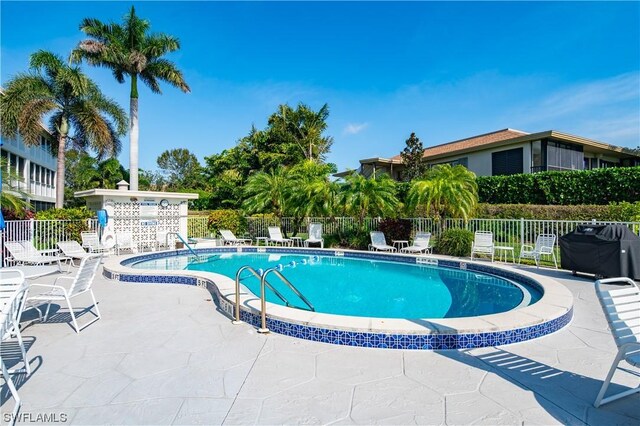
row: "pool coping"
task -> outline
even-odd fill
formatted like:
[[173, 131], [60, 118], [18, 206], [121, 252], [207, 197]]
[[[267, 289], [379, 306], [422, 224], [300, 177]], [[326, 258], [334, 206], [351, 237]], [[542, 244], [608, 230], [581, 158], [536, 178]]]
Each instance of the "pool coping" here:
[[[198, 254], [233, 252], [259, 252], [289, 254], [325, 255], [351, 258], [384, 260], [414, 264], [436, 264], [443, 267], [494, 274], [509, 279], [526, 282], [540, 288], [543, 292], [541, 299], [532, 305], [503, 313], [463, 318], [425, 319], [369, 318], [319, 313], [290, 308], [267, 302], [267, 327], [272, 331], [304, 339], [344, 345], [409, 349], [457, 349], [500, 345], [533, 339], [559, 330], [570, 322], [573, 314], [573, 296], [563, 285], [548, 277], [494, 263], [456, 259], [435, 255], [418, 256], [402, 254], [335, 249], [242, 246], [243, 247], [223, 247], [196, 249]], [[184, 284], [204, 287], [211, 293], [220, 309], [232, 318], [235, 298], [235, 280], [216, 273], [189, 270], [169, 271], [134, 269], [126, 266], [134, 262], [168, 256], [189, 255], [189, 250], [170, 250], [120, 257], [112, 257], [105, 260], [103, 273], [106, 278], [123, 282]], [[260, 325], [260, 298], [241, 290], [241, 320], [256, 326]]]

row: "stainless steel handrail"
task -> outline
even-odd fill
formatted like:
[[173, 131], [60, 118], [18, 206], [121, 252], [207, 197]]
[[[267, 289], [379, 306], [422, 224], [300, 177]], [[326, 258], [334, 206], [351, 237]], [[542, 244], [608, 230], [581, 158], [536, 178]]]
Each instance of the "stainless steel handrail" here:
[[293, 306], [266, 280], [267, 275], [273, 272], [284, 283], [308, 306], [311, 311], [315, 311], [315, 309], [308, 299], [280, 272], [278, 267], [267, 269], [261, 276], [252, 266], [246, 265], [237, 270], [235, 281], [235, 307], [234, 324], [241, 323], [240, 316], [240, 277], [243, 271], [247, 270], [260, 280], [261, 322], [261, 326], [257, 331], [261, 333], [267, 333], [270, 331], [266, 326], [266, 295], [265, 286], [270, 289], [289, 307]]
[[195, 251], [189, 244], [179, 233], [175, 232], [167, 232], [166, 236], [165, 237], [165, 243], [166, 247], [169, 247], [168, 241], [170, 241], [168, 239], [170, 235], [174, 235], [178, 237], [178, 238], [196, 258], [199, 258], [198, 254]]
[[[240, 276], [243, 271], [248, 270], [252, 274], [259, 280], [263, 280], [262, 279], [261, 275], [252, 267], [248, 265], [245, 265], [238, 270], [236, 274], [235, 281], [235, 291], [236, 295], [235, 304], [235, 318], [233, 323], [236, 324], [241, 322], [240, 317], [240, 280], [241, 280]], [[264, 283], [269, 289], [273, 291], [275, 295], [283, 301], [287, 306], [291, 306], [287, 299], [268, 282]]]

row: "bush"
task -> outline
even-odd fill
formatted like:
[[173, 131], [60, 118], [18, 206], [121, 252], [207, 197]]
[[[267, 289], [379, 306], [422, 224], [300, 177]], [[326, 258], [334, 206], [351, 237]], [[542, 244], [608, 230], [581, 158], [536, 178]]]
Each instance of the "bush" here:
[[217, 234], [221, 228], [230, 230], [235, 234], [242, 234], [246, 231], [247, 227], [246, 219], [244, 217], [239, 211], [221, 209], [223, 210], [214, 210], [210, 212], [208, 219], [208, 225], [210, 232]]
[[55, 247], [58, 241], [70, 240], [81, 241], [81, 232], [90, 231], [87, 219], [95, 218], [95, 213], [84, 207], [66, 208], [45, 210], [37, 212], [35, 218], [38, 220], [67, 221], [65, 222], [50, 222], [46, 224], [47, 232], [35, 232], [39, 239], [35, 244], [40, 247]]
[[325, 236], [325, 247], [330, 248], [335, 247], [359, 250], [367, 250], [370, 242], [370, 238], [369, 231], [354, 229], [349, 230], [337, 234], [333, 234]]
[[412, 228], [412, 224], [410, 220], [406, 219], [394, 219], [388, 218], [380, 221], [378, 229], [384, 233], [386, 240], [389, 245], [393, 240], [409, 240], [411, 234]]
[[472, 243], [474, 238], [474, 232], [464, 229], [452, 228], [444, 231], [437, 239], [435, 250], [441, 254], [459, 257], [466, 257], [470, 255]]
[[570, 206], [548, 205], [514, 204], [479, 204], [475, 212], [475, 216], [479, 218], [496, 219], [517, 219], [521, 218], [528, 219], [553, 220], [589, 220], [593, 219], [607, 221], [636, 221], [640, 220], [640, 202], [633, 203], [621, 202], [608, 205], [580, 205]]
[[560, 172], [556, 171], [504, 176], [477, 177], [479, 201], [483, 203], [500, 204], [523, 204], [568, 205], [591, 204], [606, 205], [613, 202], [627, 202], [634, 203], [640, 200], [640, 167], [621, 167], [579, 171]]

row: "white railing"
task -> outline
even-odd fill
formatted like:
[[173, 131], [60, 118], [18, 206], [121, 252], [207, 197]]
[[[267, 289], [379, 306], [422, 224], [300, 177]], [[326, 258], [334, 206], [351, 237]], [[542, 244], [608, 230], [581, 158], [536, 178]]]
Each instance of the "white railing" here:
[[[472, 219], [466, 222], [461, 219], [446, 219], [438, 222], [431, 218], [408, 218], [412, 224], [412, 232], [431, 232], [435, 238], [444, 230], [452, 228], [463, 228], [473, 231], [493, 231], [495, 244], [513, 246], [518, 254], [521, 244], [533, 244], [538, 234], [549, 233], [559, 237], [572, 231], [580, 224], [604, 224], [617, 223], [626, 225], [632, 229], [635, 234], [640, 235], [640, 222], [580, 221], [545, 220], [525, 219]], [[58, 241], [71, 240], [80, 240], [80, 232], [86, 230], [98, 231], [96, 218], [86, 220], [14, 220], [6, 221], [6, 228], [3, 234], [3, 241], [31, 240], [40, 249], [54, 249]], [[323, 234], [329, 235], [359, 229], [358, 219], [350, 217], [338, 217], [334, 218], [314, 217], [301, 219], [287, 218], [263, 218], [247, 217], [248, 233], [251, 237], [263, 237], [268, 235], [267, 227], [276, 225], [280, 226], [290, 237], [293, 233], [306, 234], [309, 223], [323, 223]], [[190, 216], [188, 220], [188, 237], [195, 238], [208, 237], [212, 234], [208, 227], [207, 216]], [[365, 218], [363, 225], [367, 230], [377, 230], [381, 218]]]
[[6, 227], [3, 233], [3, 241], [15, 241], [28, 240], [33, 241], [38, 249], [56, 249], [58, 241], [75, 240], [80, 241], [80, 232], [85, 231], [97, 231], [97, 219], [87, 219], [83, 220], [10, 220], [5, 222]]

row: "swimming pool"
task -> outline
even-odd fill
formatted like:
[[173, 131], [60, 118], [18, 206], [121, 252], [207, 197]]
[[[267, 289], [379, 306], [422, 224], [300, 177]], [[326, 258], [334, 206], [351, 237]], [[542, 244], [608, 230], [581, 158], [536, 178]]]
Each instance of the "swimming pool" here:
[[[500, 313], [535, 303], [542, 295], [538, 288], [489, 274], [428, 265], [412, 264], [375, 260], [313, 255], [270, 253], [235, 253], [204, 254], [200, 260], [188, 255], [141, 261], [130, 265], [136, 269], [177, 269], [212, 272], [235, 278], [236, 272], [246, 264], [259, 271], [278, 266], [284, 275], [311, 303], [315, 311], [331, 314], [367, 317], [390, 318], [458, 318]], [[291, 306], [303, 309], [310, 309], [293, 291], [273, 277], [269, 281]], [[247, 271], [242, 276], [241, 283], [255, 295], [260, 296], [259, 280]], [[267, 301], [284, 306], [284, 301], [267, 288]]]
[[[103, 276], [117, 283], [179, 284], [200, 287], [207, 290], [217, 309], [233, 320], [236, 297], [234, 274], [238, 265], [233, 262], [255, 255], [257, 260], [270, 267], [276, 262], [283, 265], [283, 273], [297, 286], [295, 274], [312, 275], [323, 268], [314, 269], [314, 260], [336, 264], [337, 277], [349, 275], [351, 261], [373, 261], [375, 271], [385, 270], [386, 280], [392, 282], [391, 291], [408, 286], [405, 274], [394, 273], [398, 268], [409, 267], [423, 284], [431, 276], [431, 287], [440, 287], [435, 296], [419, 296], [414, 291], [401, 297], [385, 296], [387, 302], [373, 303], [388, 306], [398, 303], [405, 308], [402, 315], [381, 317], [326, 313], [283, 306], [275, 301], [266, 303], [266, 308], [263, 312], [260, 299], [252, 292], [257, 290], [250, 280], [246, 281], [248, 291], [242, 289], [239, 298], [240, 322], [249, 323], [260, 331], [270, 331], [302, 339], [335, 344], [365, 347], [430, 350], [472, 348], [510, 344], [544, 336], [563, 328], [573, 318], [573, 296], [564, 286], [530, 268], [524, 270], [498, 264], [435, 256], [417, 256], [347, 250], [270, 247], [227, 247], [194, 250], [200, 257], [206, 259], [199, 267], [186, 249], [109, 258], [104, 261]], [[462, 282], [464, 277], [483, 281], [486, 286], [464, 286], [467, 290], [460, 293], [451, 292], [456, 277]], [[346, 282], [359, 280], [366, 293], [375, 295], [381, 292], [371, 284], [371, 278], [355, 273]], [[429, 312], [424, 311], [408, 314], [417, 305], [429, 305], [431, 297], [441, 299]], [[214, 272], [198, 270], [210, 261], [217, 264]], [[322, 274], [309, 282], [327, 282], [326, 276]], [[466, 308], [473, 308], [475, 315], [464, 317]], [[261, 312], [266, 313], [266, 327], [262, 325]], [[347, 296], [348, 288], [342, 288], [337, 294]], [[301, 259], [300, 263], [286, 267], [294, 259]], [[496, 287], [508, 289], [505, 293], [498, 293]], [[522, 294], [520, 287], [528, 290]], [[441, 318], [434, 317], [438, 312]]]

